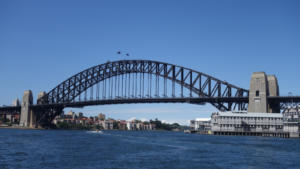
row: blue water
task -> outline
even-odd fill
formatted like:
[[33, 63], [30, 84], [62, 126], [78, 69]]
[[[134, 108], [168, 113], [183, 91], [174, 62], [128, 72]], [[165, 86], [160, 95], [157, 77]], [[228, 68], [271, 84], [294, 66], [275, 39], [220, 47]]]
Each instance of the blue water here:
[[216, 169], [220, 168], [253, 169], [265, 168], [269, 169], [274, 168], [300, 168], [300, 139], [289, 139], [254, 137], [222, 136], [195, 135], [176, 132], [154, 131], [105, 131], [102, 133], [98, 133], [86, 131], [79, 131], [37, 130], [24, 130], [0, 129], [0, 169], [23, 168], [33, 169], [38, 168], [88, 169], [105, 168], [109, 169], [116, 168], [135, 168], [139, 169], [146, 168], [178, 168], [182, 169], [203, 168], [205, 169], [210, 168]]

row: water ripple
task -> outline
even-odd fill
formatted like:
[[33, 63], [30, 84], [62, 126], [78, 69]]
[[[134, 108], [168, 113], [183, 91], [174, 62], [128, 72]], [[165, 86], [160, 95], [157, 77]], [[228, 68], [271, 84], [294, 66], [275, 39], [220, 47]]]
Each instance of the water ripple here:
[[87, 131], [70, 131], [48, 130], [15, 130], [1, 129], [0, 144], [0, 168], [6, 169], [17, 168], [41, 168], [48, 169], [52, 168], [75, 169], [83, 169], [105, 168], [109, 169], [118, 168], [178, 168], [190, 169], [199, 168], [211, 168], [215, 169], [222, 168], [251, 169], [270, 168], [297, 168], [300, 164], [298, 158], [300, 155], [300, 140], [255, 137], [214, 136], [202, 135], [194, 135], [175, 132], [151, 131], [104, 131], [100, 133]]

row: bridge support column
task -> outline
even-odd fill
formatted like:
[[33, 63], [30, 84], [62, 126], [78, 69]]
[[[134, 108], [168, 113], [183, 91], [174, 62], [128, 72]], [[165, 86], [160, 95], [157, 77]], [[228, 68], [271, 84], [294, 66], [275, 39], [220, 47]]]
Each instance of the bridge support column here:
[[[267, 77], [268, 83], [269, 95], [267, 96], [279, 96], [279, 90], [278, 81], [275, 75], [268, 75]], [[268, 103], [268, 108], [270, 113], [280, 113], [280, 104], [278, 103]]]
[[270, 96], [279, 96], [279, 88], [276, 76], [272, 75], [266, 75], [265, 72], [254, 72], [251, 77], [250, 85], [249, 98], [249, 103], [248, 112], [258, 112], [267, 113], [265, 112], [272, 113], [280, 113], [280, 105], [277, 103], [268, 103], [267, 97]]
[[29, 127], [30, 125], [31, 116], [31, 112], [30, 105], [34, 104], [33, 103], [33, 98], [31, 90], [26, 90], [28, 91], [25, 91], [22, 99], [21, 110], [20, 124], [18, 124], [22, 127]]
[[[34, 113], [36, 113], [36, 121], [35, 126], [36, 128], [41, 124], [38, 124], [39, 119], [40, 121], [41, 115], [41, 111], [39, 109], [39, 111]], [[42, 91], [44, 92], [40, 92], [38, 95], [37, 100], [37, 104], [42, 104], [40, 101], [40, 99], [46, 95], [46, 92]]]
[[[12, 105], [15, 106], [20, 106], [20, 102], [18, 98], [17, 99], [13, 101]], [[16, 122], [16, 118], [13, 114], [12, 116], [12, 123], [15, 123]], [[20, 114], [22, 112], [15, 112]], [[19, 121], [20, 123], [20, 119], [18, 119]]]
[[249, 98], [249, 103], [248, 112], [267, 112], [267, 102], [268, 84], [267, 77], [265, 73], [266, 72], [254, 72], [251, 77], [250, 85]]

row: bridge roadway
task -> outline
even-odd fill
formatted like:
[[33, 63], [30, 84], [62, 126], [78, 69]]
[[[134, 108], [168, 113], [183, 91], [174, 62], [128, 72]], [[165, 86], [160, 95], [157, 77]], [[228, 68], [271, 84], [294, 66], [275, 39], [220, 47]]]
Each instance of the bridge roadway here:
[[[87, 106], [103, 105], [118, 104], [122, 104], [145, 103], [177, 103], [202, 104], [214, 102], [219, 102], [234, 103], [238, 102], [243, 103], [248, 103], [248, 97], [220, 97], [208, 98], [184, 97], [182, 98], [126, 98], [114, 99], [92, 100], [88, 101], [70, 102], [65, 103], [43, 104], [38, 104], [30, 106], [33, 110], [37, 109], [58, 108], [81, 108]], [[268, 101], [272, 103], [279, 103], [283, 104], [288, 103], [300, 103], [300, 96], [269, 96]], [[0, 107], [0, 114], [6, 114], [19, 113], [21, 110], [21, 106], [6, 106], [4, 107]], [[11, 112], [13, 113], [8, 113]]]
[[237, 102], [246, 103], [248, 98], [246, 97], [238, 97], [226, 98], [222, 97], [210, 98], [191, 98], [187, 97], [188, 98], [138, 98], [117, 99], [94, 100], [88, 101], [75, 102], [65, 103], [60, 104], [60, 103], [56, 104], [52, 104], [36, 105], [33, 106], [33, 110], [36, 106], [36, 108], [40, 108], [61, 107], [80, 107], [98, 105], [120, 104], [143, 103], [184, 103], [197, 104], [201, 104], [215, 102], [221, 102], [232, 103]]
[[4, 107], [0, 107], [0, 115], [5, 114], [19, 114], [21, 110], [21, 106], [2, 106]]
[[300, 103], [300, 96], [268, 96], [268, 101], [272, 102], [287, 103]]

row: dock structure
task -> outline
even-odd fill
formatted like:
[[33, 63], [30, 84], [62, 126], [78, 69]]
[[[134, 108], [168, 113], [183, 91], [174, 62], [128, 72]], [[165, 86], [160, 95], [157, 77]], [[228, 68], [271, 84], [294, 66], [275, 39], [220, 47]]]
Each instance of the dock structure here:
[[227, 132], [229, 131], [225, 132], [221, 132], [217, 131], [218, 132], [214, 132], [214, 135], [223, 135], [240, 136], [254, 136], [271, 137], [275, 137], [286, 138], [290, 138], [290, 134], [286, 132]]

